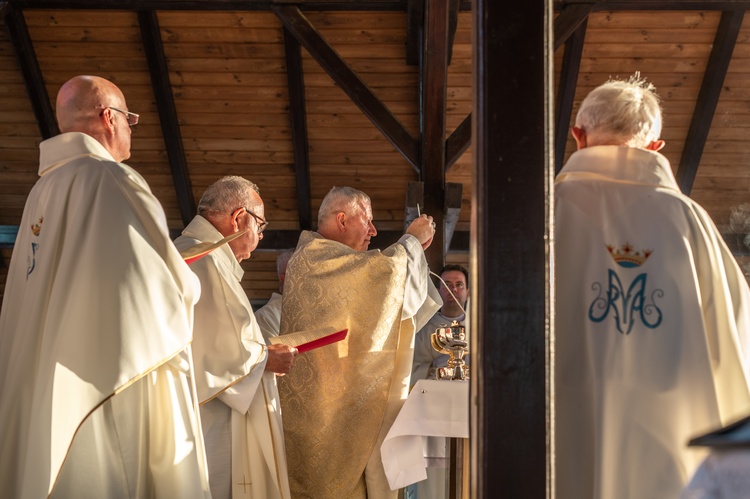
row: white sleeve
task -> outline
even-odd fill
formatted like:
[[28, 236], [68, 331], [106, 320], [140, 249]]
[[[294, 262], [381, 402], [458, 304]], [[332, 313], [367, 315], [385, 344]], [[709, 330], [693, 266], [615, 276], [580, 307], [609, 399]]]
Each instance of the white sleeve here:
[[414, 317], [416, 322], [416, 330], [420, 329], [443, 304], [429, 276], [429, 270], [422, 246], [417, 238], [409, 234], [405, 234], [397, 242], [405, 247], [407, 254], [407, 271], [406, 284], [402, 314], [402, 320]]

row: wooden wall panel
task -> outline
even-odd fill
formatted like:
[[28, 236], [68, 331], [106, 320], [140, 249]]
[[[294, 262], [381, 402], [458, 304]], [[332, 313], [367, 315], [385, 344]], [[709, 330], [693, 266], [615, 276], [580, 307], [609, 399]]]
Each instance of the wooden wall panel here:
[[196, 203], [210, 183], [227, 174], [238, 174], [258, 184], [265, 203], [266, 217], [275, 229], [298, 229], [292, 145], [283, 39], [280, 23], [271, 12], [201, 12], [199, 24], [192, 14], [165, 11], [159, 13], [160, 24], [186, 154]]
[[[0, 104], [0, 173], [2, 177], [0, 184], [0, 225], [19, 225], [26, 198], [37, 178], [40, 134], [21, 72], [6, 30], [0, 28]], [[0, 282], [5, 283], [5, 275], [0, 268]]]
[[[750, 90], [750, 49], [750, 17], [746, 13], [714, 116], [691, 194], [692, 197], [706, 208], [716, 224], [723, 228], [729, 224], [729, 216], [735, 206], [750, 202], [750, 172], [744, 159], [750, 159]], [[745, 168], [726, 169], [727, 158], [738, 159], [744, 163]], [[717, 172], [721, 166], [722, 173]]]

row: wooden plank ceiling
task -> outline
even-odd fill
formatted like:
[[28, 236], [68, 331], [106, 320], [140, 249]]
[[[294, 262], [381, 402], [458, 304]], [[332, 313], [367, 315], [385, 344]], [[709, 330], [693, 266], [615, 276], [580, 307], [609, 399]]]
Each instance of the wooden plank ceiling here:
[[[248, 272], [244, 284], [252, 301], [263, 302], [276, 287], [274, 259], [279, 249], [295, 245], [299, 229], [314, 228], [319, 202], [332, 185], [353, 185], [371, 195], [380, 248], [403, 231], [408, 183], [424, 182], [423, 210], [450, 220], [446, 193], [461, 188], [451, 249], [442, 255], [443, 240], [437, 241], [429, 258], [433, 267], [446, 261], [467, 263], [472, 188], [471, 153], [472, 62], [470, 1], [425, 0], [183, 1], [8, 0], [0, 3], [0, 132], [0, 235], [9, 234], [0, 253], [0, 285], [4, 284], [14, 228], [19, 224], [26, 196], [36, 180], [39, 141], [57, 133], [52, 105], [59, 86], [75, 74], [98, 74], [114, 81], [125, 93], [130, 110], [141, 114], [128, 163], [142, 173], [165, 208], [171, 230], [178, 233], [193, 216], [197, 200], [209, 183], [226, 174], [239, 174], [259, 184], [270, 225], [259, 249], [245, 265]], [[575, 146], [566, 133], [578, 103], [587, 92], [610, 77], [640, 72], [657, 86], [665, 109], [666, 153], [684, 190], [704, 206], [719, 226], [728, 226], [732, 208], [748, 201], [747, 132], [750, 127], [750, 22], [744, 14], [750, 1], [622, 1], [555, 2], [554, 38], [557, 100], [556, 162], [559, 167]], [[512, 117], [502, 117], [513, 134]], [[522, 86], [523, 75], [508, 75]]]

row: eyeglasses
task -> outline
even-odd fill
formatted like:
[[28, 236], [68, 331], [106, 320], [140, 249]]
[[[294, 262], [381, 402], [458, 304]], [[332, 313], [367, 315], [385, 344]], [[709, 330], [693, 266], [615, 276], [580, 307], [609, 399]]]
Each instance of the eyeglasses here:
[[244, 206], [244, 210], [255, 219], [258, 227], [257, 230], [257, 234], [261, 234], [267, 226], [268, 222], [264, 219], [263, 218], [258, 216], [251, 211], [245, 207]]
[[[139, 121], [139, 114], [134, 113], [110, 106], [104, 107], [104, 110], [108, 108], [121, 113], [125, 115], [128, 123], [130, 127], [137, 125]], [[102, 111], [103, 114], [103, 109]]]

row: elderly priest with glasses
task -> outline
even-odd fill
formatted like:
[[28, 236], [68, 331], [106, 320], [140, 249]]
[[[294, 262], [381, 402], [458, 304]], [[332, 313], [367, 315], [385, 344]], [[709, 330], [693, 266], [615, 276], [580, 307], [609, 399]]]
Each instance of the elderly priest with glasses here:
[[216, 242], [228, 237], [237, 236], [231, 241], [191, 264], [203, 287], [200, 300], [196, 306], [193, 348], [196, 384], [206, 445], [212, 495], [214, 499], [242, 498], [289, 499], [289, 491], [281, 420], [275, 375], [289, 372], [297, 349], [284, 345], [266, 345], [241, 282], [244, 272], [240, 263], [249, 258], [263, 236], [262, 232], [267, 225], [264, 215], [264, 205], [255, 184], [239, 176], [226, 176], [209, 186], [199, 202], [198, 213], [175, 242], [181, 251], [203, 243]]

